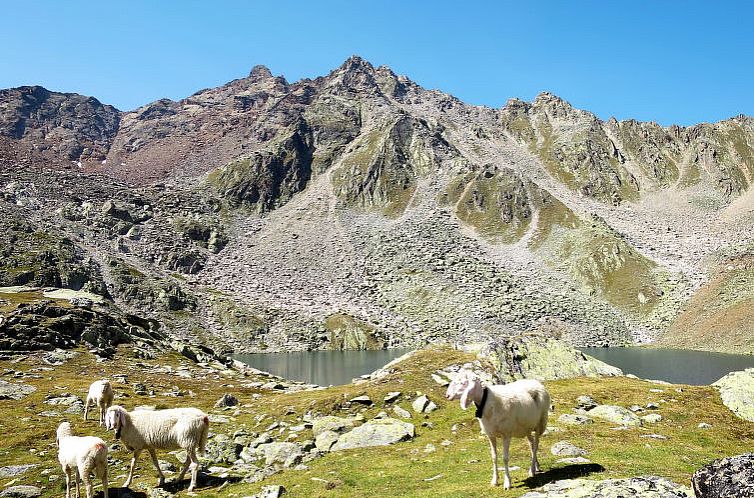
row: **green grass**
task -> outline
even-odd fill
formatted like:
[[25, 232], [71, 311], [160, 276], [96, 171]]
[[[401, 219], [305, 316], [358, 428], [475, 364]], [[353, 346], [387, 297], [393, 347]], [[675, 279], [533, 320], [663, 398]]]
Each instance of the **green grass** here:
[[[456, 402], [445, 401], [442, 388], [429, 377], [436, 368], [473, 360], [471, 355], [446, 348], [427, 349], [402, 362], [387, 377], [358, 385], [339, 386], [317, 391], [282, 394], [242, 387], [240, 381], [254, 379], [196, 372], [190, 380], [170, 373], [159, 373], [158, 366], [195, 368], [186, 359], [172, 353], [155, 361], [135, 360], [127, 347], [121, 347], [114, 361], [98, 363], [86, 352], [51, 371], [39, 371], [40, 378], [23, 380], [39, 389], [21, 401], [0, 400], [0, 429], [5, 439], [0, 454], [0, 465], [35, 463], [40, 467], [20, 477], [15, 483], [43, 485], [43, 497], [60, 496], [63, 486], [54, 448], [54, 432], [59, 420], [37, 415], [44, 410], [57, 409], [42, 403], [48, 393], [72, 392], [84, 397], [90, 380], [118, 373], [129, 374], [129, 383], [142, 382], [157, 393], [154, 397], [134, 395], [129, 386], [116, 384], [117, 401], [130, 409], [144, 403], [160, 407], [195, 406], [211, 412], [214, 401], [225, 392], [231, 392], [241, 399], [240, 414], [227, 424], [213, 423], [211, 431], [231, 434], [243, 426], [250, 432], [262, 432], [273, 419], [297, 425], [304, 413], [352, 415], [360, 409], [343, 405], [346, 399], [367, 393], [377, 404], [362, 411], [367, 420], [386, 408], [381, 401], [387, 392], [397, 390], [404, 394], [398, 403], [407, 409], [418, 391], [427, 394], [440, 408], [427, 416], [413, 416], [417, 436], [413, 441], [386, 447], [352, 450], [329, 454], [310, 462], [306, 471], [285, 470], [258, 483], [235, 482], [220, 489], [200, 483], [198, 496], [239, 497], [256, 493], [266, 484], [284, 484], [290, 497], [353, 497], [382, 496], [516, 497], [552, 479], [574, 477], [587, 470], [604, 469], [585, 476], [593, 479], [616, 478], [648, 474], [660, 475], [686, 485], [693, 471], [713, 459], [744, 452], [754, 443], [754, 424], [738, 420], [722, 405], [714, 388], [658, 385], [628, 378], [575, 379], [545, 383], [556, 406], [549, 425], [557, 425], [557, 416], [570, 412], [578, 395], [588, 394], [600, 402], [623, 405], [658, 403], [663, 420], [655, 425], [616, 432], [605, 421], [578, 427], [561, 426], [562, 431], [543, 436], [540, 454], [543, 473], [532, 479], [526, 478], [527, 444], [515, 439], [511, 449], [511, 464], [522, 468], [512, 471], [513, 490], [488, 487], [491, 473], [488, 446], [471, 411], [463, 412]], [[595, 466], [571, 467], [556, 463], [548, 448], [563, 439], [587, 450]], [[134, 490], [152, 486], [156, 478], [146, 455], [138, 462]], [[76, 432], [113, 439], [92, 420], [85, 423], [80, 416], [70, 416]], [[113, 486], [120, 484], [129, 455], [123, 450], [110, 453], [119, 463], [109, 466]], [[0, 372], [8, 368], [33, 373], [39, 362], [32, 358], [16, 363], [0, 360]], [[191, 393], [180, 399], [164, 395], [175, 387]], [[666, 435], [668, 440], [643, 439], [639, 436], [652, 433]], [[712, 430], [697, 429], [699, 422], [712, 423]], [[176, 461], [173, 456], [160, 451], [159, 458]], [[57, 481], [49, 482], [46, 473], [59, 476]], [[177, 495], [186, 497], [185, 481]], [[429, 443], [435, 446], [435, 452], [424, 452]], [[665, 390], [659, 394], [650, 392], [651, 387]], [[312, 438], [308, 430], [298, 440]]]
[[460, 220], [474, 228], [475, 231], [493, 243], [513, 243], [519, 240], [526, 232], [531, 222], [531, 210], [528, 191], [522, 181], [513, 171], [504, 170], [491, 175], [487, 172], [466, 175], [452, 180], [447, 188], [447, 197], [450, 202], [456, 204], [456, 214]]
[[17, 309], [20, 304], [32, 304], [44, 301], [53, 301], [57, 306], [66, 307], [71, 307], [69, 300], [65, 299], [52, 299], [44, 297], [42, 291], [30, 291], [26, 292], [4, 293], [0, 292], [0, 315], [6, 314], [6, 315]]

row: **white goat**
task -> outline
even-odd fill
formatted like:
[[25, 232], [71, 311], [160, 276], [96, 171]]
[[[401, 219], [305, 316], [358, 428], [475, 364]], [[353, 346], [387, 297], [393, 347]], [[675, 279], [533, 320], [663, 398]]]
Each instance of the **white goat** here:
[[101, 480], [105, 498], [107, 498], [108, 492], [107, 457], [108, 450], [104, 441], [98, 437], [88, 436], [79, 437], [73, 435], [70, 423], [64, 422], [59, 425], [57, 432], [56, 444], [58, 448], [58, 458], [66, 477], [66, 498], [71, 498], [71, 472], [77, 470], [77, 474], [72, 474], [75, 481], [77, 498], [80, 498], [79, 477], [83, 480], [86, 489], [86, 498], [93, 498], [90, 475], [93, 471]]
[[104, 424], [104, 418], [105, 412], [112, 404], [114, 396], [113, 390], [109, 380], [104, 379], [93, 382], [90, 386], [84, 409], [84, 414], [85, 420], [88, 420], [88, 413], [90, 404], [93, 404], [99, 408], [99, 420], [100, 426]]
[[113, 405], [106, 411], [105, 422], [107, 430], [116, 430], [115, 438], [122, 440], [127, 449], [133, 452], [129, 475], [123, 487], [130, 487], [136, 461], [140, 453], [146, 448], [159, 475], [158, 487], [164, 484], [165, 478], [159, 466], [156, 455], [155, 449], [172, 450], [181, 448], [187, 451], [187, 457], [177, 482], [181, 481], [189, 467], [191, 467], [191, 481], [188, 491], [193, 491], [196, 485], [198, 470], [197, 449], [204, 452], [209, 430], [209, 419], [205, 413], [195, 408], [179, 408], [153, 411], [147, 410], [140, 410], [129, 412], [119, 405]]
[[447, 388], [446, 396], [448, 400], [460, 399], [461, 406], [465, 411], [472, 400], [477, 406], [476, 414], [482, 430], [489, 437], [493, 467], [492, 486], [498, 485], [497, 450], [497, 437], [503, 438], [503, 458], [505, 474], [504, 489], [510, 489], [509, 458], [509, 446], [512, 437], [526, 437], [529, 442], [531, 453], [530, 477], [540, 470], [537, 455], [539, 438], [546, 428], [550, 404], [550, 396], [542, 384], [535, 380], [519, 380], [509, 384], [484, 387], [481, 382], [473, 373], [466, 371], [457, 376]]

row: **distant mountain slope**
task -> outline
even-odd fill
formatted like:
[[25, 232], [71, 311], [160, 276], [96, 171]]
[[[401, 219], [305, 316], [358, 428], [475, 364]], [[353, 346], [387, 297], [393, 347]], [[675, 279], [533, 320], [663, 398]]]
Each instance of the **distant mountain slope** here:
[[[163, 319], [173, 334], [241, 350], [342, 347], [343, 343], [376, 346], [510, 334], [534, 328], [551, 330], [576, 344], [620, 344], [657, 339], [670, 329], [692, 336], [694, 327], [680, 310], [693, 308], [693, 295], [708, 282], [709, 263], [729, 246], [751, 241], [752, 213], [745, 207], [754, 173], [754, 118], [743, 117], [685, 128], [632, 121], [603, 121], [546, 92], [530, 103], [513, 99], [502, 110], [471, 106], [438, 91], [424, 89], [385, 67], [376, 68], [355, 56], [325, 77], [290, 83], [259, 65], [246, 77], [217, 88], [203, 90], [178, 102], [163, 99], [125, 114], [85, 97], [30, 87], [0, 91], [1, 210], [24, 219], [25, 227], [8, 231], [0, 284], [32, 283], [98, 287], [122, 306]], [[73, 247], [60, 254], [89, 270], [93, 283], [58, 275], [17, 268], [31, 258], [30, 238], [13, 234], [53, 229]]]

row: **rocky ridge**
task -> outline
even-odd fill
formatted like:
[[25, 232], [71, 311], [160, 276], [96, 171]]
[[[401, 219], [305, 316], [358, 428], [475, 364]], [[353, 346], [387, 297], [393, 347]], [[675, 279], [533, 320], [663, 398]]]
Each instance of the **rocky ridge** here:
[[685, 128], [632, 121], [603, 121], [547, 93], [528, 103], [512, 99], [502, 110], [471, 106], [438, 91], [424, 89], [384, 67], [353, 57], [326, 76], [291, 83], [258, 65], [248, 76], [178, 101], [163, 100], [123, 113], [89, 98], [28, 87], [0, 92], [0, 207], [5, 228], [0, 284], [50, 286], [97, 292], [124, 310], [163, 322], [169, 335], [230, 351], [384, 347], [445, 340], [470, 341], [536, 330], [555, 332], [574, 345], [615, 345], [656, 340], [672, 328], [684, 305], [719, 272], [719, 255], [741, 253], [751, 242], [751, 213], [745, 206], [754, 166], [754, 125], [748, 116]]

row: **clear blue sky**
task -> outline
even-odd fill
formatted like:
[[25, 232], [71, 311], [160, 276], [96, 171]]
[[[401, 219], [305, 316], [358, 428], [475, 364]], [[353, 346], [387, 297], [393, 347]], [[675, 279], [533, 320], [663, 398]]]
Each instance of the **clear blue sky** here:
[[262, 63], [291, 81], [325, 74], [355, 53], [378, 65], [385, 64], [426, 87], [441, 89], [469, 103], [500, 107], [512, 96], [529, 100], [542, 90], [551, 92], [606, 119], [611, 116], [683, 124], [724, 119], [740, 113], [754, 115], [754, 2], [651, 1], [492, 1], [488, 2], [430, 1], [219, 1], [66, 1], [4, 2], [0, 9], [4, 19], [0, 39], [0, 88], [40, 83], [49, 89], [90, 95], [126, 111], [165, 96], [174, 100], [248, 74], [251, 67]]

